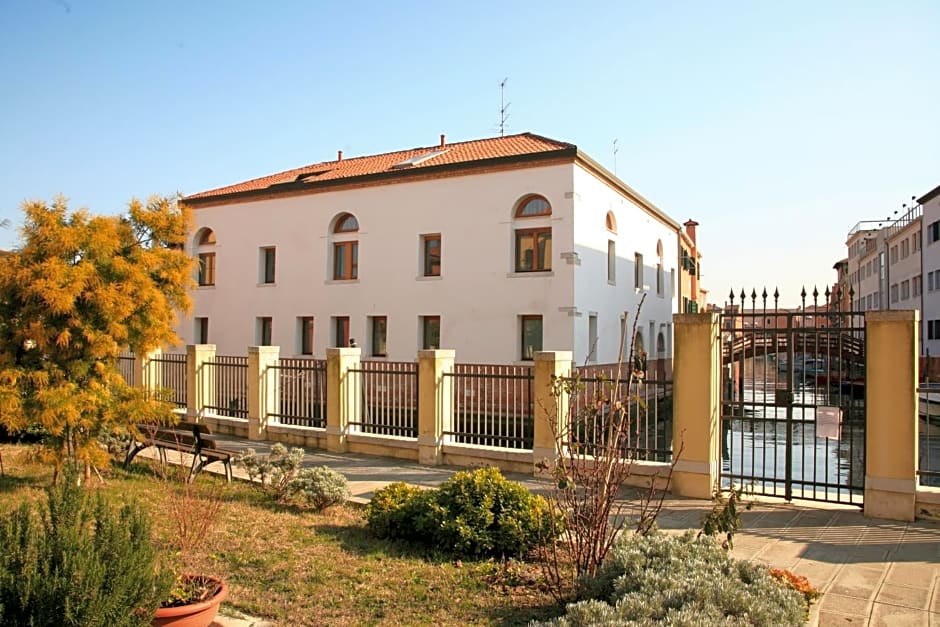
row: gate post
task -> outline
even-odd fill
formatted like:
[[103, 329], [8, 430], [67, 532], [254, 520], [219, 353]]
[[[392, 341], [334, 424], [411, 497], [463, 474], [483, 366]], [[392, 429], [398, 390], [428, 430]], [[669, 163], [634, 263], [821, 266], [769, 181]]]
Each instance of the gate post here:
[[360, 407], [356, 399], [361, 398], [360, 390], [362, 378], [349, 371], [360, 368], [361, 348], [340, 347], [327, 349], [327, 391], [326, 424], [327, 450], [331, 452], [346, 452], [350, 418], [356, 423], [353, 412]]
[[162, 358], [162, 351], [159, 347], [143, 354], [134, 354], [133, 368], [134, 367], [132, 386], [146, 390], [147, 396], [151, 396], [161, 387], [162, 381], [162, 364], [159, 360]]
[[442, 462], [442, 449], [444, 441], [444, 433], [452, 430], [453, 416], [453, 382], [444, 376], [454, 371], [455, 350], [419, 350], [418, 375], [418, 450], [420, 464], [437, 465]]
[[720, 422], [721, 347], [719, 314], [715, 313], [674, 314], [674, 361], [673, 454], [680, 456], [674, 467], [671, 483], [673, 495], [710, 499], [718, 481]]
[[279, 371], [270, 366], [278, 365], [280, 346], [249, 346], [248, 351], [248, 440], [266, 440], [269, 415], [278, 411], [280, 396], [280, 382]]
[[868, 517], [907, 521], [913, 521], [915, 516], [916, 486], [918, 459], [918, 420], [917, 397], [918, 365], [918, 312], [913, 310], [900, 311], [870, 311], [865, 314], [866, 340], [866, 459], [864, 505], [864, 515]]
[[554, 393], [553, 382], [554, 378], [571, 376], [572, 351], [540, 351], [534, 355], [533, 398], [534, 423], [533, 428], [533, 471], [536, 476], [550, 473], [555, 467], [558, 457], [563, 452], [558, 448], [568, 442], [557, 442], [556, 437], [566, 439], [569, 434], [567, 425], [569, 406], [568, 395], [561, 386], [557, 398]]
[[215, 386], [214, 371], [204, 364], [214, 360], [216, 355], [216, 346], [212, 344], [199, 344], [197, 345], [187, 345], [187, 419], [197, 421], [204, 412], [206, 405], [215, 405]]

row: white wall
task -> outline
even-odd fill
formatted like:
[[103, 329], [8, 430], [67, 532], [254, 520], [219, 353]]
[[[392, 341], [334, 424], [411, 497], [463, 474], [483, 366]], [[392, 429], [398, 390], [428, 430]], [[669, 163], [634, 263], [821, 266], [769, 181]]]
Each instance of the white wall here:
[[[217, 345], [220, 354], [240, 353], [255, 342], [255, 319], [261, 315], [273, 317], [273, 344], [282, 346], [282, 356], [299, 352], [297, 316], [315, 316], [315, 356], [324, 357], [326, 347], [332, 345], [331, 316], [350, 316], [350, 333], [369, 356], [367, 316], [388, 316], [388, 358], [411, 361], [420, 347], [419, 315], [441, 315], [441, 346], [458, 350], [459, 361], [507, 363], [520, 360], [520, 314], [542, 314], [544, 349], [569, 349], [575, 329], [563, 308], [573, 303], [573, 267], [563, 262], [559, 253], [572, 249], [572, 164], [368, 187], [279, 199], [240, 203], [194, 209], [196, 230], [206, 226], [216, 231], [216, 285], [195, 289], [192, 317], [181, 324], [181, 337], [190, 344], [194, 336], [193, 317], [209, 317], [209, 342]], [[513, 274], [513, 207], [520, 198], [532, 192], [545, 196], [553, 206], [553, 271], [547, 275]], [[353, 213], [360, 223], [358, 281], [331, 281], [330, 223], [341, 211]], [[428, 233], [442, 233], [442, 277], [421, 278], [419, 236]], [[259, 285], [259, 247], [277, 246], [277, 276], [275, 285]]]
[[[652, 360], [666, 355], [656, 355], [656, 337], [660, 331], [665, 335], [667, 355], [671, 346], [671, 314], [677, 310], [675, 290], [671, 280], [678, 256], [678, 235], [676, 230], [650, 215], [621, 193], [577, 165], [574, 174], [575, 202], [575, 248], [581, 263], [575, 267], [575, 306], [579, 315], [573, 318], [575, 329], [574, 356], [579, 365], [587, 358], [590, 350], [588, 332], [589, 316], [596, 313], [598, 332], [596, 362], [601, 363], [616, 362], [621, 336], [621, 317], [628, 312], [628, 334], [634, 322], [642, 292], [647, 292], [637, 329], [642, 333], [646, 351]], [[614, 283], [608, 282], [608, 240], [615, 241], [617, 259]], [[657, 294], [657, 241], [662, 242], [663, 276], [662, 294]], [[643, 288], [635, 289], [635, 253], [643, 254]], [[607, 231], [605, 219], [608, 211], [614, 212], [617, 224], [617, 234]]]

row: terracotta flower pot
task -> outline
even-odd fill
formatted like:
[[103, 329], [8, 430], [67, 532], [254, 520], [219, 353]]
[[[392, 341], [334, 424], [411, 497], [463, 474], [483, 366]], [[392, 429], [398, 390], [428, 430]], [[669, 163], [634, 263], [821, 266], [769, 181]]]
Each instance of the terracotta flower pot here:
[[219, 589], [213, 597], [207, 600], [191, 604], [171, 607], [162, 607], [157, 609], [152, 622], [153, 627], [206, 627], [212, 623], [222, 601], [228, 596], [228, 587], [224, 580], [209, 576], [198, 576], [201, 578], [219, 583]]

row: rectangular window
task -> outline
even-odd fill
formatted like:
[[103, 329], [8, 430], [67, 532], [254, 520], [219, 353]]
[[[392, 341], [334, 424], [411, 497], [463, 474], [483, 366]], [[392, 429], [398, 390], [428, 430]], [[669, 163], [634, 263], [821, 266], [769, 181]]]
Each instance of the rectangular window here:
[[921, 295], [922, 287], [922, 279], [920, 276], [912, 277], [912, 295], [915, 299]]
[[546, 271], [551, 270], [551, 227], [519, 230], [515, 231], [516, 241], [516, 248], [515, 271], [520, 272]]
[[918, 231], [913, 234], [912, 239], [912, 249], [915, 253], [921, 249], [922, 235], [920, 231]]
[[258, 317], [256, 321], [256, 339], [258, 343], [257, 346], [272, 346], [272, 331], [273, 323], [271, 317]]
[[675, 270], [674, 268], [670, 270], [670, 282], [671, 288], [670, 290], [672, 297], [676, 297], [676, 287]]
[[261, 248], [262, 282], [266, 284], [273, 284], [275, 281], [275, 271], [276, 249], [275, 247], [266, 247]]
[[614, 284], [616, 280], [616, 242], [612, 240], [608, 240], [607, 279], [609, 283]]
[[893, 284], [890, 288], [890, 303], [897, 303], [899, 299], [899, 289], [898, 284]]
[[664, 296], [664, 271], [663, 266], [661, 260], [657, 265], [656, 275], [657, 283], [657, 295], [661, 297]]
[[346, 347], [350, 345], [349, 328], [349, 317], [345, 316], [333, 317], [334, 334], [333, 337], [335, 347]]
[[305, 355], [313, 355], [314, 351], [314, 318], [311, 316], [298, 317], [300, 345], [300, 354]]
[[209, 319], [206, 317], [195, 317], [195, 331], [194, 344], [209, 344]]
[[934, 291], [935, 287], [934, 280], [935, 274], [933, 271], [929, 271], [931, 272], [928, 272], [928, 292], [930, 292]]
[[901, 258], [907, 258], [910, 254], [910, 242], [906, 237], [901, 243]]
[[422, 235], [422, 256], [423, 276], [441, 276], [441, 234]]
[[897, 263], [898, 259], [898, 246], [896, 245], [891, 247], [890, 254], [890, 260], [892, 264], [893, 264]]
[[940, 239], [940, 221], [936, 221], [927, 226], [928, 234], [928, 245], [933, 243]]
[[597, 351], [598, 335], [597, 318], [597, 314], [590, 314], [588, 320], [588, 355], [587, 360], [592, 362], [597, 360]]
[[910, 280], [903, 280], [900, 285], [901, 297], [900, 295], [901, 300], [906, 300], [910, 298]]
[[940, 320], [929, 320], [927, 322], [928, 340], [935, 340], [940, 339]]
[[358, 241], [334, 242], [333, 275], [333, 280], [353, 280], [358, 278]]
[[199, 253], [198, 281], [198, 285], [203, 286], [211, 286], [215, 285], [215, 252], [211, 253]]
[[643, 288], [644, 271], [643, 270], [643, 255], [639, 253], [635, 253], [635, 275], [634, 279], [635, 285], [635, 289], [640, 290]]
[[371, 341], [371, 352], [372, 356], [383, 357], [387, 356], [387, 317], [383, 316], [375, 316], [370, 317]]
[[427, 350], [440, 348], [440, 316], [421, 316], [422, 342], [422, 348]]
[[542, 350], [543, 327], [542, 316], [536, 315], [526, 315], [521, 317], [521, 360], [534, 360], [535, 353]]

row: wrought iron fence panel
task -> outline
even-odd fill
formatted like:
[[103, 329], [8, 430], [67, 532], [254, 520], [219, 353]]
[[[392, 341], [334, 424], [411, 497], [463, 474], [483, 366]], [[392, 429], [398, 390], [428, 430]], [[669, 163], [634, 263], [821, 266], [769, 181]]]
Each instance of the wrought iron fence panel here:
[[918, 389], [918, 477], [920, 486], [940, 487], [940, 384], [922, 383]]
[[187, 404], [187, 357], [185, 353], [162, 353], [159, 357], [152, 359], [151, 363], [159, 364], [160, 372], [160, 387], [169, 393], [167, 400], [180, 408], [185, 408]]
[[586, 454], [610, 453], [609, 446], [617, 446], [619, 454], [626, 459], [666, 462], [672, 461], [672, 431], [673, 381], [648, 379], [641, 373], [631, 379], [628, 367], [604, 366], [590, 366], [577, 369], [574, 377], [567, 379], [571, 387], [568, 411], [569, 434], [572, 446]]
[[370, 361], [362, 361], [359, 368], [349, 370], [350, 375], [359, 378], [359, 395], [354, 401], [356, 405], [351, 415], [358, 416], [358, 420], [350, 421], [350, 425], [356, 427], [361, 433], [417, 438], [418, 432], [418, 366], [416, 362]]
[[327, 395], [326, 372], [326, 361], [307, 358], [281, 358], [276, 365], [269, 367], [276, 372], [279, 379], [279, 388], [278, 411], [272, 414], [280, 424], [316, 428], [326, 428], [326, 401]]
[[533, 445], [534, 423], [533, 368], [529, 366], [508, 365], [456, 364], [453, 372], [445, 374], [445, 382], [450, 381], [453, 406], [453, 429], [444, 433], [459, 443], [515, 449], [531, 449]]
[[827, 306], [830, 294], [827, 288], [825, 304], [819, 305], [819, 291], [814, 290], [810, 304], [804, 289], [799, 308], [785, 309], [778, 306], [779, 293], [775, 292], [769, 304], [767, 292], [733, 295], [721, 314], [722, 365], [721, 474], [723, 488], [733, 485], [758, 494], [861, 505], [864, 492], [865, 456], [865, 332], [863, 312], [843, 311]]
[[130, 385], [134, 385], [134, 369], [135, 355], [129, 352], [118, 354], [117, 366], [119, 374], [122, 376], [126, 384]]
[[248, 412], [247, 403], [247, 394], [248, 390], [247, 379], [248, 364], [247, 356], [222, 356], [216, 355], [213, 360], [205, 362], [203, 376], [215, 381], [215, 405], [205, 405], [210, 410], [219, 415], [247, 419]]

